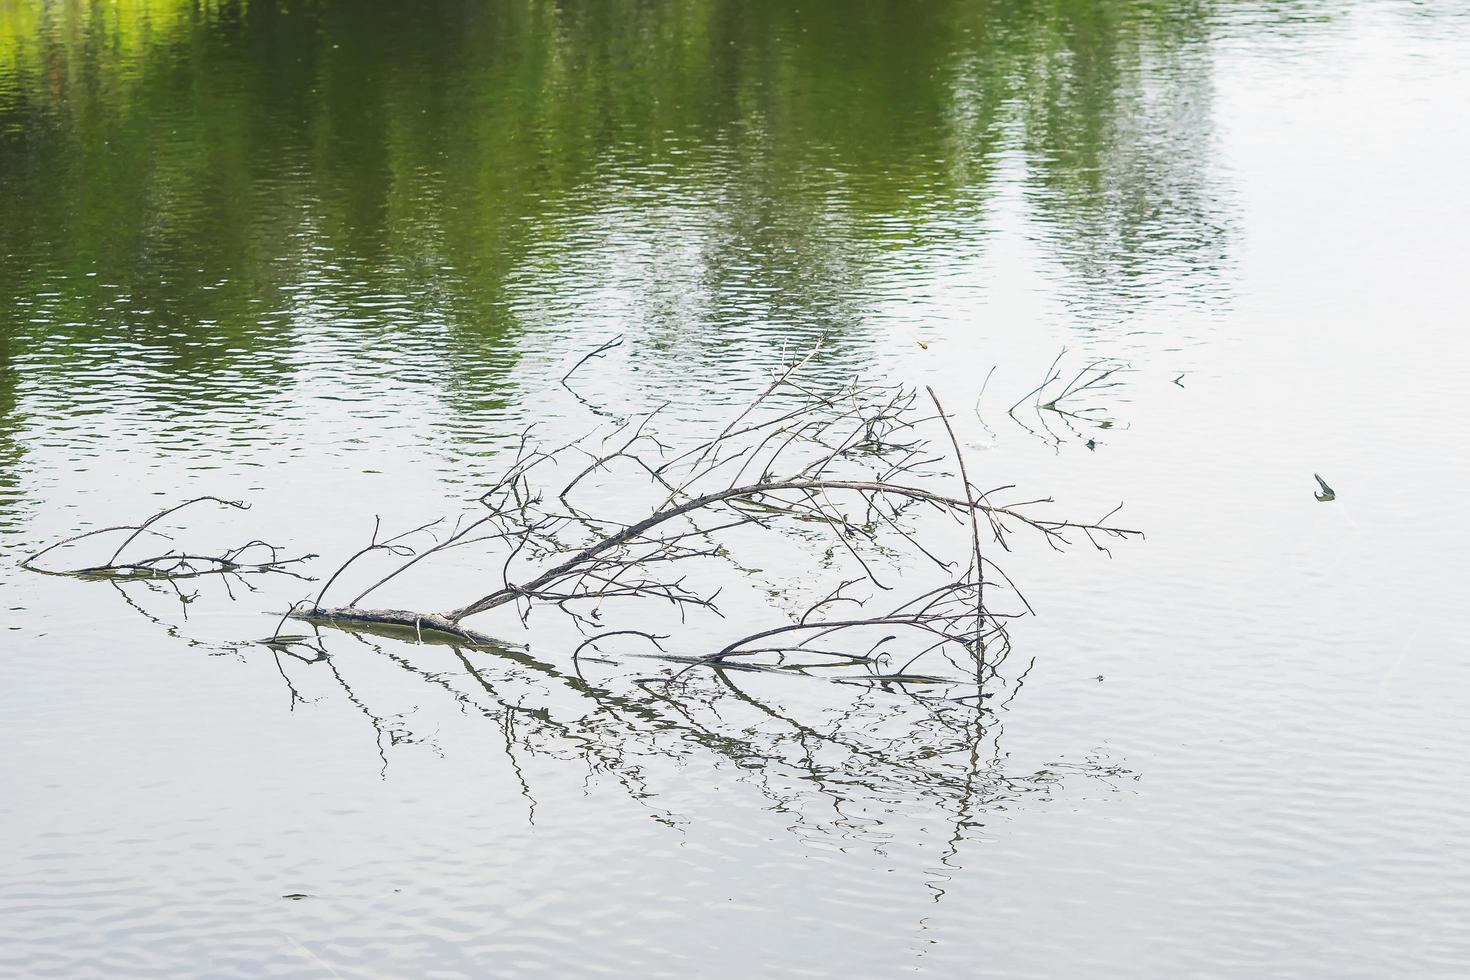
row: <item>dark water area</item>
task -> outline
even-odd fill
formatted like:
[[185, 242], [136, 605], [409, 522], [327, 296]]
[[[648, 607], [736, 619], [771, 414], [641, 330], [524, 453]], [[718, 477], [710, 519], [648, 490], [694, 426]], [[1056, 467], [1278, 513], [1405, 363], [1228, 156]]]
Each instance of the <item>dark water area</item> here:
[[[274, 4], [0, 0], [0, 975], [21, 977], [794, 976], [1460, 977], [1470, 971], [1469, 663], [1461, 624], [1470, 527], [1461, 511], [1467, 312], [1470, 14], [1453, 2], [826, 2]], [[577, 660], [571, 623], [486, 617], [505, 650], [329, 630], [316, 660], [256, 643], [310, 587], [283, 575], [187, 587], [38, 575], [17, 562], [46, 543], [206, 494], [249, 501], [249, 511], [190, 510], [173, 532], [205, 549], [265, 537], [326, 575], [373, 532], [469, 512], [531, 422], [549, 445], [665, 404], [658, 434], [673, 444], [715, 431], [821, 337], [803, 379], [932, 385], [950, 408], [976, 478], [1087, 518], [1113, 509], [1146, 539], [1058, 552], [1020, 540], [1004, 564], [1037, 611], [1012, 625], [1013, 650], [986, 710], [951, 710], [901, 687], [728, 670], [670, 687], [666, 661], [629, 655]], [[728, 621], [788, 616], [819, 587], [801, 560], [831, 545], [773, 535], [729, 585]], [[393, 603], [442, 610], [505, 559], [463, 554], [401, 581]], [[1024, 401], [1060, 353], [1068, 375], [1096, 361], [1127, 367], [1069, 417]], [[697, 621], [681, 641], [706, 648], [726, 625]], [[614, 480], [604, 502], [631, 514], [641, 502]], [[615, 335], [622, 344], [558, 383], [583, 355]]]

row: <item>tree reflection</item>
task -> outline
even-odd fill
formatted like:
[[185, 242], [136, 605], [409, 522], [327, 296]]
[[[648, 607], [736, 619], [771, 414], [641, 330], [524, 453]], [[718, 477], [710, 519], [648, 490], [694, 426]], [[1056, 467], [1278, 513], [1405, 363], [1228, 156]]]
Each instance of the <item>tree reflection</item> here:
[[1229, 210], [1212, 184], [1207, 0], [1025, 3], [947, 0], [922, 5], [824, 0], [799, 5], [703, 0], [674, 8], [630, 2], [569, 7], [555, 3], [283, 4], [141, 0], [107, 5], [9, 3], [0, 14], [0, 289], [25, 298], [63, 281], [64, 302], [45, 317], [82, 340], [118, 334], [189, 357], [258, 364], [260, 377], [292, 370], [285, 353], [310, 324], [349, 318], [382, 328], [376, 339], [394, 343], [416, 323], [442, 323], [441, 353], [475, 351], [528, 325], [588, 313], [592, 278], [636, 266], [625, 312], [664, 326], [748, 319], [850, 331], [888, 254], [938, 242], [963, 254], [983, 247], [977, 228], [998, 185], [998, 156], [1020, 148], [1036, 215], [1066, 266], [1087, 285], [1159, 271], [1160, 261], [1208, 275], [1222, 260]]
[[15, 518], [11, 511], [12, 502], [17, 493], [19, 478], [18, 468], [23, 453], [17, 437], [22, 425], [22, 419], [19, 413], [17, 389], [17, 372], [11, 360], [9, 336], [0, 330], [0, 524], [8, 524]]
[[[466, 715], [479, 715], [501, 732], [503, 749], [534, 815], [536, 795], [528, 764], [534, 758], [584, 766], [590, 776], [614, 780], [665, 823], [676, 824], [683, 816], [664, 807], [668, 786], [659, 784], [671, 770], [649, 765], [654, 758], [682, 762], [698, 758], [738, 770], [741, 781], [758, 789], [773, 810], [789, 815], [793, 832], [825, 837], [860, 828], [878, 812], [898, 806], [947, 815], [957, 838], [987, 809], [1024, 796], [1051, 794], [1065, 779], [1120, 779], [1128, 772], [1101, 757], [1026, 771], [1014, 771], [999, 745], [1004, 709], [976, 708], [952, 700], [943, 689], [825, 685], [827, 697], [783, 698], [779, 685], [761, 684], [758, 675], [728, 668], [677, 677], [661, 668], [649, 676], [608, 661], [556, 663], [521, 650], [468, 645], [445, 638], [404, 638], [347, 629], [283, 638], [274, 645], [295, 707], [309, 672], [327, 672], [339, 691], [369, 721], [384, 767], [390, 746], [428, 740], [415, 726], [432, 727], [436, 701]], [[354, 692], [347, 664], [361, 665], [366, 650], [422, 683], [401, 693], [414, 714], [371, 708]]]

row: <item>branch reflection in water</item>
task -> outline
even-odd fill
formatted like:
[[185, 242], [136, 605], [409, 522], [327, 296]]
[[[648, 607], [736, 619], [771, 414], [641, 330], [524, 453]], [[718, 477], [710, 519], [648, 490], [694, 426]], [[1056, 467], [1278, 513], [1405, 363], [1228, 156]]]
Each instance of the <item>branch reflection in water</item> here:
[[[1010, 770], [1002, 743], [1004, 711], [1023, 688], [1028, 667], [996, 688], [990, 705], [978, 709], [948, 697], [947, 685], [876, 684], [856, 689], [850, 683], [809, 679], [795, 698], [780, 697], [781, 685], [803, 683], [723, 664], [707, 673], [686, 673], [661, 664], [651, 673], [603, 658], [583, 658], [561, 665], [508, 646], [472, 645], [456, 638], [387, 627], [373, 630], [335, 629], [279, 638], [269, 643], [290, 692], [291, 708], [323, 701], [305, 698], [301, 690], [326, 678], [369, 720], [384, 768], [393, 746], [432, 743], [432, 734], [415, 729], [415, 718], [434, 716], [432, 698], [466, 716], [479, 715], [495, 726], [534, 823], [537, 802], [529, 762], [548, 759], [585, 766], [589, 778], [613, 779], [663, 823], [675, 827], [684, 817], [660, 805], [661, 787], [650, 783], [651, 760], [691, 761], [696, 757], [740, 769], [739, 779], [765, 795], [772, 810], [788, 815], [792, 832], [805, 836], [861, 837], [874, 812], [900, 807], [926, 812], [953, 827], [943, 864], [952, 864], [960, 842], [986, 809], [1029, 795], [1050, 795], [1064, 779], [1121, 780], [1131, 774], [1100, 754], [1026, 771]], [[424, 685], [403, 696], [423, 712], [399, 712], [368, 706], [355, 692], [350, 674], [364, 670], [364, 651], [419, 680]]]

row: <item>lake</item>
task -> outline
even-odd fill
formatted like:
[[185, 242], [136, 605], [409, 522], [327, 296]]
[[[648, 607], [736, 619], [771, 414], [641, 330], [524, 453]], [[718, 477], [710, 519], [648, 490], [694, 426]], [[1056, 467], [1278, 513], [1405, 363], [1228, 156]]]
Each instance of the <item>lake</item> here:
[[[1470, 564], [1465, 432], [1470, 224], [1470, 8], [1453, 0], [975, 0], [656, 3], [0, 0], [0, 974], [18, 977], [1460, 977], [1470, 973], [1470, 666], [1460, 604]], [[574, 658], [584, 633], [554, 610], [475, 621], [507, 645], [481, 648], [415, 635], [285, 626], [301, 643], [259, 642], [372, 537], [469, 516], [525, 440], [552, 447], [657, 410], [656, 437], [681, 448], [721, 431], [781, 370], [806, 356], [799, 383], [933, 386], [976, 482], [1073, 519], [1111, 518], [1145, 537], [1054, 549], [1018, 531], [1001, 563], [1035, 612], [1009, 622], [1010, 651], [981, 700], [939, 662], [933, 683], [875, 682], [852, 670], [713, 670], [626, 645]], [[307, 562], [276, 573], [166, 580], [43, 575], [19, 563], [46, 544], [206, 495], [249, 503], [248, 511], [200, 504], [163, 523], [181, 551], [264, 540]], [[846, 568], [841, 535], [804, 527], [757, 536], [717, 581], [726, 615], [659, 625], [680, 655], [800, 614]], [[459, 549], [383, 589], [383, 604], [443, 611], [500, 582], [506, 553]], [[625, 471], [609, 472], [590, 501], [631, 521], [651, 503]], [[69, 568], [106, 560], [112, 548], [84, 542], [50, 556]], [[373, 552], [342, 577], [365, 588], [390, 567]], [[958, 524], [936, 540], [966, 561], [970, 530]], [[609, 623], [652, 631], [662, 608]], [[932, 575], [898, 560], [892, 587]]]

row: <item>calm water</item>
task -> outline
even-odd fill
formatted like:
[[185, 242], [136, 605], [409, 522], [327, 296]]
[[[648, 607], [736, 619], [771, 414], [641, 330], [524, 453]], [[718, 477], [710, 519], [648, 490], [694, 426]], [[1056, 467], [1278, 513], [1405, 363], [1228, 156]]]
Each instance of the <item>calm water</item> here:
[[[280, 4], [0, 0], [0, 975], [24, 977], [945, 976], [1046, 977], [1449, 977], [1470, 974], [1470, 665], [1462, 626], [1470, 524], [1464, 517], [1470, 126], [1470, 16], [1458, 2], [827, 2]], [[570, 631], [486, 621], [530, 652], [499, 653], [344, 634], [325, 637], [330, 658], [309, 664], [256, 644], [303, 583], [258, 577], [255, 592], [204, 581], [189, 604], [168, 591], [32, 574], [14, 561], [44, 542], [207, 492], [250, 500], [249, 513], [190, 517], [180, 532], [203, 543], [267, 537], [330, 568], [371, 532], [465, 509], [528, 421], [568, 439], [602, 421], [556, 381], [586, 350], [619, 333], [627, 342], [578, 375], [585, 401], [622, 413], [671, 402], [671, 439], [730, 415], [787, 355], [826, 335], [811, 383], [854, 375], [934, 385], [957, 411], [981, 483], [1012, 483], [1085, 517], [1115, 506], [1149, 537], [1104, 555], [1020, 547], [1008, 566], [1039, 612], [1017, 626], [1004, 697], [945, 724], [903, 693], [793, 677], [711, 678], [670, 695], [651, 660], [570, 663]], [[1086, 421], [1007, 411], [1065, 347], [1065, 366], [1106, 357], [1132, 366]], [[469, 557], [404, 583], [394, 602], [442, 609], [478, 569]], [[800, 588], [777, 559], [749, 585], [744, 614], [780, 613]], [[1317, 502], [1315, 472], [1338, 494]]]

